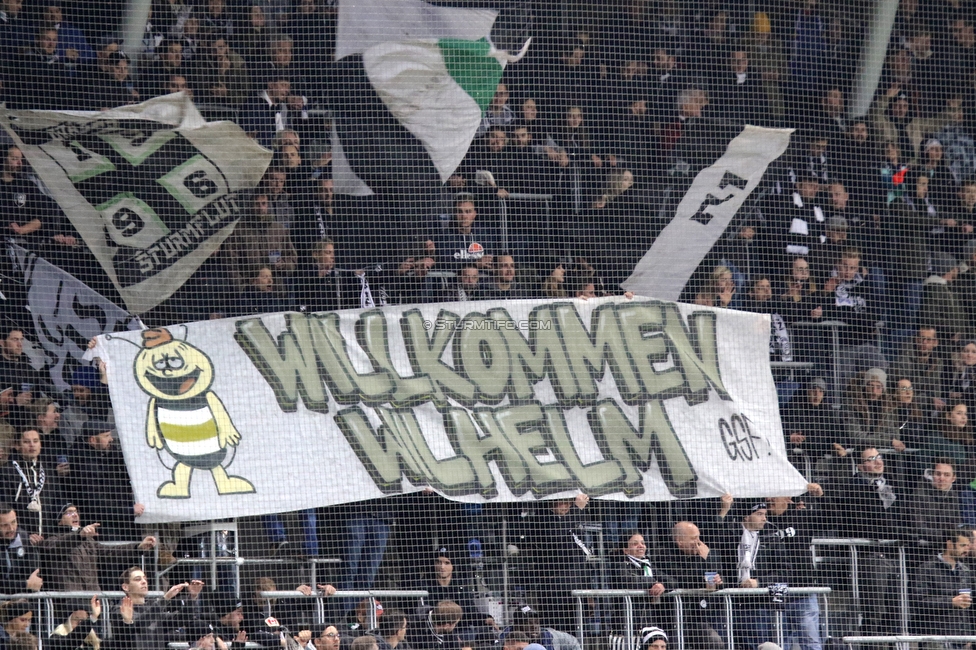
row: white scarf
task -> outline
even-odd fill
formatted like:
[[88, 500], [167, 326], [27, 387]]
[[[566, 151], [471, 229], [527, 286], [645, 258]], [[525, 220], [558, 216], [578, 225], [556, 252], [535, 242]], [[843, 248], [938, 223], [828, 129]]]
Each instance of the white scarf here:
[[751, 531], [743, 526], [743, 531], [738, 548], [738, 575], [739, 583], [750, 578], [752, 569], [754, 569], [760, 545], [759, 531]]

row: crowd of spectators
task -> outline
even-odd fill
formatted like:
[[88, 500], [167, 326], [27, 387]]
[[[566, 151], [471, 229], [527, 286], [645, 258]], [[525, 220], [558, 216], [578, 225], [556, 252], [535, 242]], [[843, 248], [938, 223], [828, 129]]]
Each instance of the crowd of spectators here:
[[[736, 603], [736, 643], [751, 649], [773, 639], [773, 612], [783, 610], [786, 635], [807, 650], [823, 645], [817, 597], [789, 595], [790, 586], [850, 586], [810, 557], [813, 537], [894, 539], [908, 550], [911, 627], [925, 634], [973, 634], [970, 559], [976, 552], [976, 439], [968, 416], [976, 406], [976, 46], [974, 7], [964, 0], [902, 0], [877, 92], [866, 116], [849, 114], [867, 18], [841, 2], [733, 3], [583, 3], [583, 12], [531, 2], [533, 44], [527, 59], [506, 69], [470, 149], [428, 219], [401, 240], [369, 203], [333, 194], [329, 112], [339, 69], [333, 61], [337, 9], [325, 0], [154, 1], [138, 60], [123, 52], [112, 5], [0, 0], [0, 97], [10, 109], [102, 110], [174, 92], [188, 93], [206, 114], [233, 120], [275, 155], [236, 230], [174, 297], [144, 317], [151, 324], [294, 310], [322, 311], [390, 304], [523, 298], [588, 298], [614, 293], [652, 243], [696, 173], [719, 157], [744, 124], [795, 128], [792, 143], [691, 280], [683, 300], [772, 315], [771, 358], [815, 364], [804, 385], [781, 382], [785, 441], [811, 482], [804, 498], [678, 503], [664, 517], [654, 506], [594, 504], [613, 551], [606, 556], [607, 586], [646, 590], [628, 630], [620, 601], [586, 602], [588, 626], [662, 650], [678, 627], [668, 590], [707, 589], [682, 605], [686, 648], [725, 647], [724, 612], [708, 592], [734, 585], [768, 590]], [[0, 356], [0, 535], [5, 543], [0, 582], [5, 595], [44, 590], [125, 590], [121, 603], [59, 601], [52, 648], [97, 647], [103, 606], [113, 622], [109, 648], [152, 648], [177, 639], [205, 649], [252, 640], [331, 650], [444, 649], [577, 650], [574, 589], [596, 586], [589, 497], [492, 511], [510, 523], [512, 545], [496, 548], [474, 522], [488, 515], [429, 494], [299, 513], [302, 541], [291, 543], [281, 517], [264, 517], [265, 543], [282, 555], [320, 556], [327, 540], [344, 560], [335, 584], [299, 585], [296, 592], [325, 596], [330, 625], [311, 626], [312, 609], [257, 595], [276, 588], [271, 576], [256, 577], [241, 601], [191, 572], [168, 582], [162, 598], [148, 596], [156, 557], [165, 565], [187, 553], [177, 544], [141, 529], [103, 378], [96, 366], [73, 369], [68, 393], [57, 394], [26, 358], [22, 319], [6, 313]], [[67, 269], [110, 298], [114, 290], [68, 219], [31, 172], [19, 148], [4, 142], [0, 189], [0, 220], [7, 238]], [[898, 632], [898, 561], [887, 545], [860, 553], [858, 630], [872, 635]], [[377, 580], [390, 542], [410, 569], [392, 585], [426, 589], [430, 598], [381, 611], [331, 595], [337, 590], [370, 588]], [[514, 582], [524, 601], [503, 628], [491, 615], [480, 539], [494, 557], [511, 556]], [[31, 601], [14, 599], [0, 605], [0, 648], [30, 647]], [[827, 328], [809, 324], [839, 323], [834, 348]]]

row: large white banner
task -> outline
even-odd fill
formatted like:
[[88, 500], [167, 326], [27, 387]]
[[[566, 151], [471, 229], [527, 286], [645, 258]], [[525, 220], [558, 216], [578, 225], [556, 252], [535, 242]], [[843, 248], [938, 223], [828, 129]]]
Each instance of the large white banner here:
[[224, 241], [246, 209], [245, 192], [257, 186], [272, 156], [232, 122], [206, 123], [187, 96], [178, 93], [99, 113], [44, 111], [0, 111], [0, 125], [20, 149], [117, 288], [128, 310], [140, 315], [172, 295]]
[[745, 201], [761, 180], [768, 166], [785, 152], [789, 144], [792, 129], [773, 129], [748, 125], [729, 144], [724, 154], [712, 165], [700, 171], [678, 206], [674, 217], [657, 238], [651, 248], [637, 264], [631, 276], [621, 285], [625, 290], [666, 300], [677, 300], [691, 276], [724, 232]]
[[100, 337], [95, 353], [106, 361], [122, 446], [138, 500], [147, 506], [140, 522], [194, 520], [279, 512], [398, 494], [429, 486], [450, 498], [463, 501], [508, 501], [572, 495], [582, 490], [595, 497], [652, 501], [731, 494], [747, 498], [802, 493], [807, 482], [787, 461], [774, 384], [768, 362], [769, 316], [648, 300], [618, 299], [457, 303], [318, 314], [291, 313], [196, 323], [164, 330], [118, 333]]

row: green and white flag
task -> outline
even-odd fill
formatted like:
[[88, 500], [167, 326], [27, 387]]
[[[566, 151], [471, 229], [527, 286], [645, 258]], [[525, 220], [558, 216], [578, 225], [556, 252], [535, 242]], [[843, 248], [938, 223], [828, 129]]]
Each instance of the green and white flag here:
[[367, 76], [388, 108], [411, 133], [423, 143], [443, 181], [447, 180], [464, 158], [503, 72], [503, 65], [495, 56], [496, 52], [486, 39], [471, 41], [456, 39], [443, 39], [436, 41], [392, 42], [375, 45], [362, 55]]
[[336, 55], [337, 61], [353, 54], [361, 54], [373, 46], [389, 42], [406, 42], [422, 40], [457, 39], [476, 41], [488, 37], [498, 12], [488, 8], [472, 8], [470, 3], [462, 7], [431, 3], [424, 0], [340, 0], [337, 24]]
[[[442, 182], [452, 175], [466, 154], [507, 63], [523, 57], [528, 45], [515, 56], [497, 49], [490, 43], [489, 34], [497, 13], [489, 9], [449, 7], [416, 0], [348, 0], [340, 3], [337, 39], [337, 59], [361, 54], [363, 70], [370, 86], [397, 123], [422, 145]], [[354, 121], [369, 110], [359, 109], [354, 97], [341, 113], [337, 126], [338, 156], [333, 152], [336, 170], [336, 192], [358, 195], [369, 194], [356, 169], [376, 166], [360, 162], [358, 149], [363, 140], [402, 141], [402, 134], [383, 132], [385, 126], [379, 122], [365, 137], [360, 129], [353, 137], [342, 129], [343, 120]], [[361, 96], [362, 106], [368, 106], [371, 98]], [[419, 167], [429, 161], [415, 161]]]

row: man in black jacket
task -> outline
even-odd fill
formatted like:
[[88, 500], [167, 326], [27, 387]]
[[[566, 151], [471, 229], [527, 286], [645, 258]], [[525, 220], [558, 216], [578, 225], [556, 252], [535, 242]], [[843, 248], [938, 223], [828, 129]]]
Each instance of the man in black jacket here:
[[[189, 583], [180, 583], [172, 587], [160, 598], [147, 598], [149, 586], [145, 573], [141, 568], [133, 566], [125, 570], [121, 577], [121, 588], [126, 594], [118, 607], [113, 609], [111, 623], [113, 633], [112, 648], [131, 650], [154, 650], [166, 642], [184, 640], [176, 634], [178, 629], [183, 628], [194, 620], [190, 614], [189, 602], [198, 598], [204, 586], [203, 582], [196, 580]], [[186, 600], [176, 597], [182, 595]]]
[[[860, 462], [854, 475], [839, 480], [831, 491], [832, 504], [831, 509], [836, 516], [833, 526], [841, 537], [876, 539], [899, 539], [907, 528], [906, 517], [907, 501], [896, 477], [886, 473], [884, 460], [877, 448], [867, 447], [860, 451]], [[886, 547], [868, 547], [859, 552], [859, 580], [863, 618], [862, 631], [868, 635], [893, 633], [897, 616], [893, 615], [894, 597], [898, 592], [896, 583], [899, 573], [897, 553]]]
[[586, 535], [581, 526], [585, 521], [584, 511], [590, 500], [586, 494], [579, 494], [573, 499], [562, 499], [545, 502], [548, 508], [539, 515], [535, 522], [534, 550], [537, 567], [535, 581], [547, 606], [548, 616], [543, 618], [543, 623], [560, 631], [570, 631], [576, 629], [576, 600], [571, 594], [571, 590], [586, 588], [589, 583], [589, 570], [586, 559], [592, 553], [586, 543]]
[[913, 583], [913, 615], [917, 634], [960, 635], [973, 635], [973, 625], [968, 611], [972, 604], [973, 577], [968, 566], [962, 561], [969, 553], [971, 542], [970, 534], [961, 530], [948, 530], [944, 535], [944, 546], [942, 552], [922, 564]]
[[912, 536], [924, 547], [928, 548], [927, 555], [931, 555], [933, 549], [940, 548], [942, 541], [942, 531], [955, 528], [963, 522], [959, 492], [955, 487], [956, 477], [954, 463], [951, 459], [941, 458], [935, 460], [931, 467], [931, 478], [921, 477], [909, 499], [907, 510], [913, 526]]
[[[816, 508], [802, 501], [795, 505], [791, 497], [771, 497], [766, 499], [767, 506], [766, 547], [769, 556], [770, 574], [776, 582], [785, 583], [792, 587], [821, 586], [812, 561], [810, 546], [814, 537], [822, 535], [822, 527]], [[785, 646], [790, 647], [792, 638], [803, 650], [810, 650], [821, 647], [819, 600], [817, 595], [789, 597], [785, 600], [783, 618]], [[823, 489], [815, 483], [808, 486], [809, 494], [816, 500], [823, 496]]]
[[27, 591], [39, 591], [44, 584], [39, 574], [40, 567], [38, 554], [26, 531], [18, 527], [16, 511], [8, 504], [0, 504], [0, 537], [3, 541], [3, 557], [0, 563], [0, 591], [7, 594], [20, 593]]
[[[689, 521], [675, 523], [672, 532], [674, 545], [666, 550], [661, 559], [660, 564], [672, 579], [674, 588], [714, 590], [723, 586], [723, 577], [720, 572], [721, 560], [718, 553], [703, 542], [697, 525]], [[703, 597], [686, 597], [683, 601], [683, 632], [685, 636], [686, 647], [702, 648], [711, 647], [724, 647], [717, 630], [721, 630], [721, 602]]]

